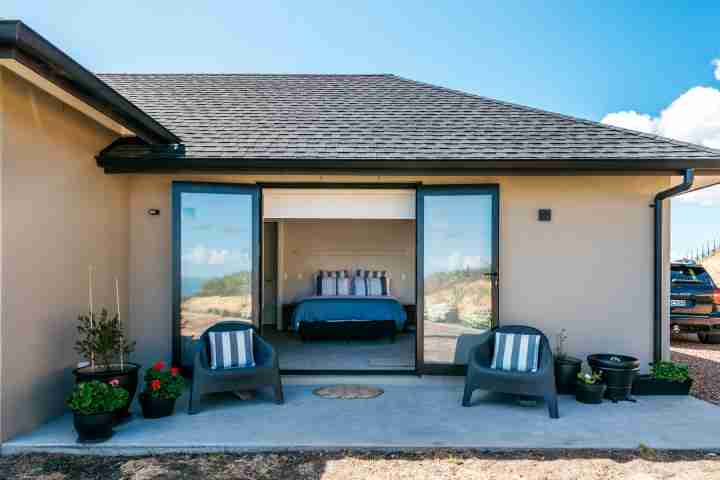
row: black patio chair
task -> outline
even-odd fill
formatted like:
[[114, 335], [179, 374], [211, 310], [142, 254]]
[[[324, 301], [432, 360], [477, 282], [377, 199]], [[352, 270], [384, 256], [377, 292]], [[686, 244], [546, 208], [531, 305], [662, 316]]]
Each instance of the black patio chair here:
[[257, 334], [253, 334], [253, 352], [255, 363], [255, 367], [248, 367], [221, 369], [211, 369], [209, 365], [209, 347], [208, 332], [245, 330], [254, 328], [247, 323], [232, 321], [224, 321], [216, 324], [205, 331], [199, 341], [199, 345], [195, 355], [192, 385], [188, 410], [189, 415], [198, 413], [201, 398], [204, 394], [252, 389], [267, 386], [273, 387], [275, 403], [282, 404], [284, 400], [277, 353], [271, 345]]
[[[554, 365], [553, 354], [547, 337], [540, 331], [534, 328], [525, 326], [503, 326], [491, 330], [482, 341], [470, 350], [462, 406], [469, 406], [473, 391], [479, 389], [499, 392], [503, 393], [543, 397], [547, 404], [550, 417], [555, 419], [559, 418], [557, 395], [554, 373]], [[541, 335], [538, 372], [516, 372], [499, 370], [490, 367], [494, 351], [495, 337], [496, 332], [536, 335]]]

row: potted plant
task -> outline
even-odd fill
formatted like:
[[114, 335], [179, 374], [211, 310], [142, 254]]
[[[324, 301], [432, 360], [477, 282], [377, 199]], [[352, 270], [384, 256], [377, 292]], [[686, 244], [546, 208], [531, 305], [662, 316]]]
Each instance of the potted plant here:
[[557, 336], [556, 343], [555, 366], [555, 376], [558, 393], [565, 394], [570, 394], [574, 393], [578, 374], [581, 370], [582, 360], [567, 355], [565, 348], [565, 343], [568, 337], [567, 333], [565, 329], [561, 329]]
[[79, 324], [77, 328], [79, 336], [74, 349], [88, 362], [86, 366], [75, 369], [73, 373], [76, 379], [76, 383], [80, 383], [95, 380], [105, 383], [116, 380], [122, 388], [128, 392], [128, 399], [126, 403], [117, 408], [117, 418], [129, 417], [128, 409], [137, 390], [139, 365], [127, 361], [128, 355], [134, 351], [134, 344], [127, 341], [123, 331], [117, 314], [111, 317], [107, 310], [103, 309], [99, 315], [93, 313], [79, 316]]
[[602, 403], [602, 399], [607, 385], [601, 383], [601, 375], [597, 372], [580, 372], [577, 374], [576, 387], [576, 399], [580, 402], [590, 404], [598, 404]]
[[65, 402], [74, 413], [74, 426], [78, 434], [78, 443], [91, 443], [104, 441], [112, 436], [114, 421], [114, 412], [127, 402], [128, 392], [120, 386], [118, 380], [113, 380], [109, 383], [93, 380], [93, 381], [78, 383]]
[[688, 395], [690, 391], [693, 381], [690, 376], [689, 367], [684, 364], [667, 361], [656, 362], [650, 364], [651, 370], [650, 374], [637, 376], [632, 387], [632, 393], [635, 395]]
[[185, 386], [185, 380], [180, 374], [178, 368], [166, 369], [164, 362], [160, 361], [145, 373], [145, 387], [139, 398], [144, 418], [159, 418], [171, 415], [174, 409], [175, 401], [180, 397]]

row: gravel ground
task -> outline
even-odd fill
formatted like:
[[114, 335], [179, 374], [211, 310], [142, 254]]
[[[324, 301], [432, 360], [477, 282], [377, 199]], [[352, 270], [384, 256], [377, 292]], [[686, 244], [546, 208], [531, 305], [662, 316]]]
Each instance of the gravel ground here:
[[560, 451], [546, 452], [530, 451], [497, 453], [465, 451], [432, 451], [396, 454], [378, 453], [295, 453], [239, 455], [172, 455], [149, 457], [109, 457], [34, 455], [0, 457], [0, 478], [59, 480], [70, 479], [130, 479], [139, 480], [162, 479], [321, 479], [325, 480], [384, 479], [438, 480], [455, 479], [626, 479], [640, 480], [661, 479], [720, 479], [720, 456], [713, 453], [693, 452], [656, 452], [644, 447], [634, 451]]
[[673, 339], [671, 346], [673, 361], [689, 364], [694, 382], [691, 394], [711, 403], [720, 405], [720, 345], [708, 345], [700, 343], [692, 335], [685, 338]]

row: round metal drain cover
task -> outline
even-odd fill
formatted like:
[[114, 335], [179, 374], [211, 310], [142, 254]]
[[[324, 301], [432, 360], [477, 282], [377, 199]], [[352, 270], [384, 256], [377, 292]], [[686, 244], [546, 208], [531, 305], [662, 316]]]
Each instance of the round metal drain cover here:
[[381, 388], [361, 385], [336, 385], [332, 386], [322, 387], [313, 390], [313, 394], [325, 398], [341, 399], [345, 400], [356, 399], [368, 399], [377, 397], [383, 394], [385, 392]]

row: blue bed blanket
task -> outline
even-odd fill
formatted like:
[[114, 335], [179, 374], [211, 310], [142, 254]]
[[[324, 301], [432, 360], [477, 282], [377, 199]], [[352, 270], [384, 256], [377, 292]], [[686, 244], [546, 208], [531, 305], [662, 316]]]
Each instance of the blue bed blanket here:
[[318, 296], [301, 299], [294, 311], [292, 321], [292, 328], [297, 331], [301, 322], [363, 321], [390, 320], [395, 321], [397, 331], [403, 330], [407, 318], [403, 307], [398, 300], [392, 297], [382, 296]]

